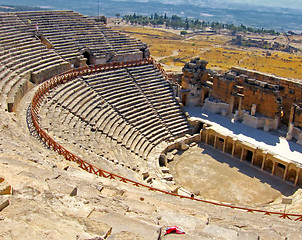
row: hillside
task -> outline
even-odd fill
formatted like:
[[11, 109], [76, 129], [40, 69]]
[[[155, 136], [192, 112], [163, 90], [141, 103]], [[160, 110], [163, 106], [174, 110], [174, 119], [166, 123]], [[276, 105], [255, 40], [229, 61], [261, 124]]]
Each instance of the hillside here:
[[[233, 66], [238, 66], [250, 69], [273, 74], [279, 76], [288, 78], [301, 79], [302, 75], [301, 61], [302, 57], [300, 54], [291, 54], [283, 51], [269, 50], [253, 47], [236, 46], [231, 43], [234, 37], [224, 34], [202, 33], [191, 35], [185, 38], [180, 35], [180, 30], [176, 30], [160, 28], [142, 27], [131, 26], [120, 24], [119, 26], [111, 24], [114, 29], [117, 29], [139, 39], [148, 44], [151, 53], [153, 57], [163, 63], [167, 71], [181, 71], [184, 64], [194, 57], [199, 57], [208, 61], [208, 67], [226, 70]], [[300, 35], [290, 37], [291, 42], [296, 48], [301, 48], [301, 44]], [[288, 43], [288, 38], [280, 36], [275, 40], [281, 44]], [[251, 38], [258, 38], [258, 40], [269, 40], [273, 37], [263, 36], [248, 36]]]

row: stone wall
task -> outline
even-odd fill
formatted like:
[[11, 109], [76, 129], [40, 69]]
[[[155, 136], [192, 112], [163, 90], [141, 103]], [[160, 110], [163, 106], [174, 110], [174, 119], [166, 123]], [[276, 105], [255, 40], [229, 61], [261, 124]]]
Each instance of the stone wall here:
[[[294, 103], [302, 103], [302, 80], [292, 79], [288, 79], [268, 74], [255, 71], [237, 67], [233, 67], [230, 69], [238, 74], [244, 74], [250, 78], [265, 82], [267, 83], [265, 87], [276, 87], [278, 90], [278, 95], [282, 98], [282, 102], [281, 106], [284, 114], [282, 118], [282, 122], [288, 123], [289, 119], [289, 115], [291, 108]], [[270, 104], [267, 104], [269, 109]]]
[[235, 87], [236, 82], [233, 80], [235, 79], [230, 79], [223, 77], [222, 76], [218, 74], [213, 77], [213, 90], [212, 95], [213, 97], [227, 103], [231, 102], [230, 101], [230, 97], [232, 93], [234, 85]]
[[[260, 123], [263, 119], [268, 118], [272, 120], [266, 120], [267, 127], [275, 129], [280, 123], [288, 124], [290, 119], [291, 109], [294, 103], [299, 106], [296, 111], [294, 121], [295, 127], [301, 128], [302, 124], [302, 111], [300, 110], [302, 106], [302, 80], [294, 80], [278, 77], [272, 75], [246, 69], [235, 67], [228, 71], [219, 73], [206, 68], [207, 62], [198, 58], [195, 58], [183, 68], [182, 89], [182, 103], [185, 105], [201, 105], [211, 112], [221, 113], [216, 103], [221, 102], [229, 104], [229, 108], [226, 114], [231, 115], [237, 112], [238, 120], [243, 120], [244, 115], [241, 111], [245, 111], [245, 115], [248, 114], [257, 118], [257, 124], [253, 123], [254, 126], [261, 125], [263, 128], [265, 124]], [[276, 120], [279, 121], [276, 125]]]
[[260, 114], [268, 117], [274, 119], [275, 117], [280, 115], [280, 103], [278, 100], [279, 97], [276, 92], [261, 87], [255, 86], [254, 86], [246, 83], [243, 85], [244, 89], [244, 97], [242, 101], [242, 109], [247, 110], [251, 110], [251, 109], [254, 103], [256, 106], [256, 112]]

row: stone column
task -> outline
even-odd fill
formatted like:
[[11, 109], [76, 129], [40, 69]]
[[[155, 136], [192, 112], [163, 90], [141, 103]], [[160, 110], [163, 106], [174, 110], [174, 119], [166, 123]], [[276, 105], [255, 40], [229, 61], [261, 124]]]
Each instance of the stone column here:
[[270, 119], [266, 118], [265, 120], [264, 131], [267, 132], [269, 131], [270, 127]]
[[226, 139], [224, 139], [223, 150], [223, 154], [225, 152], [226, 146]]
[[231, 94], [230, 99], [229, 106], [227, 114], [229, 115], [232, 114], [234, 106], [234, 96], [232, 95]]
[[240, 161], [243, 161], [243, 157], [245, 149], [242, 147], [241, 158], [240, 156]]
[[255, 158], [255, 154], [257, 149], [256, 147], [256, 150], [253, 151], [253, 156], [252, 157], [251, 164], [253, 167], [253, 165]]
[[265, 169], [264, 168], [265, 163], [267, 156], [267, 155], [266, 153], [263, 157], [263, 162], [262, 163], [261, 170]]
[[286, 137], [286, 140], [292, 140], [292, 136], [293, 137], [292, 135], [294, 126], [294, 123], [289, 123], [288, 130]]
[[295, 186], [297, 186], [299, 178], [299, 176], [301, 172], [301, 168], [299, 168], [299, 169], [296, 176], [295, 182]]
[[236, 145], [236, 141], [234, 141], [232, 151], [232, 155], [234, 158], [235, 149]]
[[207, 130], [206, 132], [206, 137], [205, 144], [208, 145], [208, 135], [209, 135]]
[[217, 136], [215, 134], [214, 143], [214, 149], [216, 149], [217, 141]]
[[299, 135], [298, 139], [296, 143], [300, 145], [302, 145], [302, 131]]
[[283, 181], [287, 180], [286, 179], [287, 173], [288, 173], [289, 165], [286, 165], [286, 166], [283, 177]]
[[276, 161], [275, 163], [272, 159], [273, 163], [272, 171], [271, 175], [275, 175], [274, 174], [276, 166]]
[[204, 104], [204, 102], [205, 98], [204, 100], [205, 94], [205, 90], [206, 89], [202, 88], [201, 93], [201, 106], [205, 105]]
[[240, 119], [242, 114], [241, 107], [242, 103], [242, 99], [240, 96], [239, 100], [238, 111], [239, 120]]
[[294, 104], [291, 108], [290, 116], [289, 118], [289, 122], [288, 131], [286, 137], [287, 140], [292, 140], [292, 134], [294, 126], [295, 111], [297, 106]]
[[256, 112], [256, 104], [253, 104], [251, 110], [251, 115], [254, 116]]

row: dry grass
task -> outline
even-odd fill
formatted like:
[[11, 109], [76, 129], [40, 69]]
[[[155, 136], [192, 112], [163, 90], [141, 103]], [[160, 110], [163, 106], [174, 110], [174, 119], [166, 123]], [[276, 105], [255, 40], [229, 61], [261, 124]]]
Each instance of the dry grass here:
[[200, 35], [184, 39], [177, 31], [146, 27], [119, 26], [115, 28], [143, 41], [148, 45], [152, 56], [163, 64], [167, 70], [180, 71], [184, 64], [194, 57], [199, 57], [208, 61], [208, 68], [220, 68], [226, 70], [233, 66], [238, 66], [263, 72], [265, 72], [288, 78], [302, 79], [302, 57], [298, 55], [288, 54], [283, 52], [273, 51], [269, 57], [263, 49], [247, 48], [238, 48], [229, 44], [231, 37], [223, 35]]

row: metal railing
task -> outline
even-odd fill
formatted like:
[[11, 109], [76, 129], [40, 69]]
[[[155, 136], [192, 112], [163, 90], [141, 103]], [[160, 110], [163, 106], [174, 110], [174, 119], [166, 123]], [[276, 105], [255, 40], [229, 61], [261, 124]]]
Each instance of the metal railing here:
[[116, 180], [149, 190], [173, 196], [190, 200], [209, 204], [252, 213], [260, 213], [266, 215], [275, 215], [281, 218], [297, 221], [302, 221], [302, 214], [297, 214], [276, 212], [237, 206], [197, 198], [193, 196], [185, 196], [169, 192], [143, 184], [121, 176], [101, 169], [85, 161], [68, 150], [52, 139], [39, 125], [39, 111], [44, 98], [49, 91], [59, 85], [67, 82], [81, 75], [87, 75], [100, 72], [108, 71], [120, 68], [132, 66], [137, 66], [147, 64], [152, 64], [160, 70], [164, 72], [152, 58], [126, 62], [119, 62], [90, 66], [68, 71], [62, 74], [58, 75], [43, 83], [36, 92], [32, 100], [31, 109], [31, 116], [33, 124], [39, 136], [46, 146], [59, 154], [64, 156], [66, 160], [76, 162], [79, 166], [79, 167], [88, 172], [96, 175], [102, 177]]

